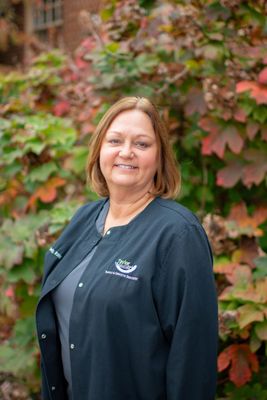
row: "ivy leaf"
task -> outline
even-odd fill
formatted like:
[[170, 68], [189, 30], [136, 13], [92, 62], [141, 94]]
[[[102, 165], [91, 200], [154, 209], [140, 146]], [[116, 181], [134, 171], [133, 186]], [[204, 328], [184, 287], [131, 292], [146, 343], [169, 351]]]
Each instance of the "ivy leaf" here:
[[23, 188], [22, 183], [15, 179], [13, 179], [9, 181], [6, 188], [3, 192], [0, 193], [0, 205], [7, 204], [11, 202], [15, 198], [22, 192], [23, 192]]
[[249, 265], [253, 270], [256, 267], [255, 260], [259, 255], [260, 253], [259, 247], [257, 242], [256, 242], [254, 237], [250, 238], [249, 237], [241, 236], [239, 246], [239, 248], [232, 253], [232, 261], [237, 263]]
[[220, 257], [219, 262], [215, 262], [214, 267], [214, 269], [213, 269], [215, 273], [224, 274], [229, 282], [232, 283], [234, 282], [233, 278], [233, 274], [235, 269], [238, 265], [239, 264], [233, 263], [227, 258], [221, 258]]
[[242, 162], [236, 161], [230, 161], [225, 167], [221, 169], [217, 172], [216, 183], [219, 187], [220, 186], [227, 188], [230, 188], [236, 185], [238, 181], [242, 178], [242, 170], [243, 164], [240, 163]]
[[208, 124], [203, 120], [200, 124], [201, 128], [207, 130], [211, 133], [202, 139], [202, 155], [209, 155], [213, 153], [217, 154], [218, 157], [223, 158], [224, 156], [226, 145], [228, 145], [231, 151], [237, 154], [242, 150], [244, 143], [243, 139], [234, 125], [229, 125], [224, 128], [220, 128], [219, 126], [215, 126], [215, 121], [209, 121], [212, 122]]
[[150, 54], [140, 54], [135, 58], [135, 62], [139, 71], [142, 73], [147, 74], [152, 73], [155, 67], [158, 65], [159, 61], [158, 57], [156, 55]]
[[228, 226], [229, 232], [230, 237], [236, 237], [239, 235], [246, 235], [250, 237], [257, 236], [255, 237], [262, 236], [263, 232], [258, 226], [262, 224], [266, 220], [267, 216], [267, 208], [261, 207], [256, 210], [252, 216], [248, 215], [247, 209], [245, 204], [246, 203], [242, 202], [237, 204], [232, 207], [230, 213], [227, 218], [226, 223], [227, 228]]
[[259, 303], [267, 303], [267, 278], [266, 278], [256, 281], [255, 286], [255, 291], [257, 294], [259, 299]]
[[263, 278], [267, 276], [267, 256], [261, 256], [263, 257], [256, 258], [255, 261], [256, 268], [254, 269], [253, 274], [254, 279], [258, 279]]
[[251, 351], [254, 353], [261, 347], [262, 342], [257, 336], [255, 333], [254, 329], [251, 334], [250, 339], [249, 346]]
[[46, 182], [50, 175], [58, 170], [58, 168], [55, 162], [47, 162], [49, 163], [44, 163], [44, 164], [38, 167], [33, 169], [28, 175], [26, 181], [35, 182], [37, 181], [42, 182]]
[[238, 308], [237, 319], [239, 326], [242, 329], [253, 322], [258, 321], [263, 321], [264, 319], [264, 315], [262, 311], [254, 304], [246, 304]]
[[230, 364], [229, 376], [230, 380], [238, 387], [239, 387], [250, 381], [252, 376], [252, 372], [258, 372], [259, 368], [259, 363], [256, 355], [252, 352], [247, 344], [232, 344], [223, 350], [220, 354], [218, 358], [218, 368], [219, 372], [224, 371]]
[[30, 198], [28, 204], [29, 207], [33, 207], [38, 199], [45, 203], [49, 203], [54, 201], [57, 196], [57, 188], [64, 185], [66, 181], [63, 179], [59, 177], [53, 177], [37, 190]]
[[267, 104], [267, 86], [259, 84], [255, 82], [251, 81], [242, 81], [236, 84], [236, 92], [238, 93], [242, 93], [247, 91], [251, 91], [250, 92], [251, 97], [255, 100], [257, 104]]
[[[242, 302], [249, 302], [263, 304], [267, 303], [267, 278], [262, 280], [258, 281], [254, 284], [250, 283], [245, 285], [244, 281], [244, 287], [240, 289], [234, 286], [233, 287], [229, 287], [224, 290], [220, 296], [220, 299], [225, 300], [231, 300], [235, 299]], [[262, 311], [265, 313], [264, 308]]]
[[255, 332], [257, 336], [260, 340], [267, 341], [267, 320], [265, 320], [265, 321], [257, 323], [255, 326]]
[[234, 119], [239, 122], [246, 122], [247, 118], [247, 113], [241, 108], [237, 108], [237, 109], [234, 114]]
[[249, 188], [254, 184], [259, 185], [264, 179], [267, 172], [267, 156], [266, 152], [255, 149], [247, 150], [243, 153], [244, 158], [251, 163], [243, 167], [243, 177], [242, 179], [244, 184]]
[[2, 236], [3, 237], [0, 236], [1, 239], [0, 244], [0, 264], [4, 266], [4, 267], [9, 270], [15, 265], [20, 265], [23, 259], [24, 250], [24, 246], [22, 245], [15, 245], [9, 238]]
[[66, 100], [62, 100], [58, 102], [57, 102], [54, 107], [53, 110], [54, 114], [59, 117], [60, 117], [66, 114], [70, 111], [70, 103]]
[[254, 139], [256, 135], [259, 130], [260, 126], [258, 123], [251, 121], [249, 122], [248, 123], [246, 128], [247, 136], [248, 136], [250, 140], [252, 140]]
[[207, 112], [207, 107], [206, 103], [204, 99], [203, 92], [198, 89], [195, 88], [191, 89], [187, 96], [187, 101], [185, 105], [185, 114], [188, 116], [192, 115], [195, 113], [200, 113], [198, 114], [203, 115]]
[[36, 275], [33, 268], [34, 263], [30, 260], [25, 260], [21, 265], [13, 267], [8, 273], [7, 278], [9, 282], [14, 283], [18, 282], [18, 281], [22, 280], [27, 283], [30, 284], [34, 283], [36, 279]]
[[265, 67], [260, 73], [258, 76], [258, 82], [261, 84], [267, 84], [267, 67]]
[[71, 157], [66, 159], [64, 165], [66, 169], [69, 169], [73, 171], [77, 174], [81, 174], [81, 173], [85, 172], [86, 159], [88, 158], [88, 147], [86, 146], [77, 146], [73, 149]]

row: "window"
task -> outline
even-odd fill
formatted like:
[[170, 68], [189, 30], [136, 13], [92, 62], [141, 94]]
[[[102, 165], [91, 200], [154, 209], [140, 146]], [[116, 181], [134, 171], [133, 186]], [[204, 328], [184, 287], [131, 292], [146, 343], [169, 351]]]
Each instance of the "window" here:
[[34, 31], [39, 31], [46, 30], [50, 28], [60, 26], [62, 23], [62, 0], [39, 0], [35, 2], [33, 10], [33, 25]]

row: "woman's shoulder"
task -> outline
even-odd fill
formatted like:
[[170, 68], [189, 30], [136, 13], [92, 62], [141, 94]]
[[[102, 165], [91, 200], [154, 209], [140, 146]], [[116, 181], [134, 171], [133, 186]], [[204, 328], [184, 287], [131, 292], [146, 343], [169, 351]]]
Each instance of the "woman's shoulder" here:
[[165, 220], [171, 223], [177, 224], [178, 223], [189, 226], [190, 225], [200, 225], [200, 221], [194, 213], [186, 207], [179, 203], [173, 200], [167, 199], [159, 198], [156, 199], [156, 203], [160, 214], [162, 215]]
[[92, 201], [88, 202], [78, 208], [72, 218], [72, 220], [75, 219], [80, 219], [85, 217], [87, 218], [89, 214], [96, 212], [101, 209], [107, 200], [108, 199], [98, 199], [100, 200]]

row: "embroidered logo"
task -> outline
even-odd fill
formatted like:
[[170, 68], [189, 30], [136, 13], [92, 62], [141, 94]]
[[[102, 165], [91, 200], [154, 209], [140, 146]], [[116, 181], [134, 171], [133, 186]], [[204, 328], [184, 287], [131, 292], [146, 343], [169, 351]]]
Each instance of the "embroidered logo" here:
[[108, 274], [118, 276], [122, 278], [125, 278], [129, 280], [136, 281], [139, 279], [139, 278], [140, 277], [128, 275], [132, 272], [136, 270], [137, 266], [138, 265], [131, 265], [129, 261], [125, 259], [117, 259], [119, 260], [115, 261], [115, 266], [117, 270], [118, 271], [110, 270], [106, 270], [105, 273]]
[[123, 273], [128, 274], [136, 270], [137, 266], [138, 265], [130, 265], [130, 262], [126, 260], [122, 259], [117, 259], [119, 260], [115, 261], [115, 265], [118, 271], [122, 272]]
[[62, 255], [52, 247], [50, 247], [49, 250], [51, 253], [59, 259], [63, 258], [62, 257]]

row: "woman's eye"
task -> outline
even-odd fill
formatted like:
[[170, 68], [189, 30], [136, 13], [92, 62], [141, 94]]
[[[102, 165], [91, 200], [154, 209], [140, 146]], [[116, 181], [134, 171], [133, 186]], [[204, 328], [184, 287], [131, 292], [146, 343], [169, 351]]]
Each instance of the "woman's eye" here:
[[136, 144], [139, 148], [143, 148], [144, 149], [150, 146], [149, 145], [149, 144], [145, 142], [136, 142]]
[[113, 144], [119, 144], [120, 142], [120, 140], [118, 139], [110, 139], [109, 138], [108, 143]]

